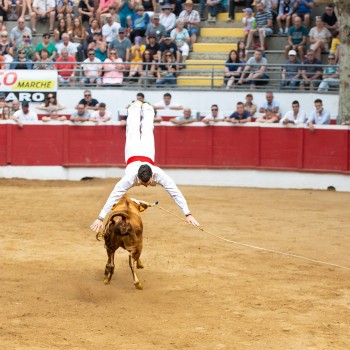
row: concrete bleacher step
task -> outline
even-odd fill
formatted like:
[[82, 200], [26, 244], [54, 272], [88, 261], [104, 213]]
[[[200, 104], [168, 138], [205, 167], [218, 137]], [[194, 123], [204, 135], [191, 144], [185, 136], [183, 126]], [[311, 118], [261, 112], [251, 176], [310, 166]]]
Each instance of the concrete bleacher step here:
[[[228, 20], [228, 12], [224, 12], [217, 14], [216, 18], [217, 20], [217, 22], [223, 22]], [[236, 12], [235, 14], [235, 18], [234, 22], [231, 22], [229, 23], [242, 22], [244, 15], [244, 13], [242, 12]]]
[[206, 59], [200, 60], [188, 59], [186, 62], [186, 70], [206, 69], [210, 69], [214, 68], [214, 70], [223, 70], [224, 68], [225, 60], [204, 60]]
[[213, 80], [212, 81], [211, 77], [205, 76], [179, 76], [177, 79], [177, 85], [180, 86], [187, 86], [189, 85], [194, 86], [198, 86], [209, 87], [211, 86], [220, 87], [222, 86], [224, 82], [222, 77], [218, 76]]
[[206, 37], [239, 37], [239, 38], [243, 37], [244, 33], [243, 29], [241, 28], [202, 28], [200, 31], [201, 36]]
[[[200, 52], [191, 52], [190, 55], [190, 59], [197, 60], [226, 60], [228, 57], [228, 52], [223, 53], [219, 52], [211, 52], [206, 53]], [[187, 63], [189, 60], [188, 58]]]
[[218, 21], [214, 22], [203, 21], [200, 25], [201, 28], [215, 29], [218, 28], [224, 29], [239, 28], [243, 28], [243, 27], [242, 23], [238, 21], [227, 22], [223, 21], [225, 22]]
[[196, 43], [194, 44], [193, 45], [193, 52], [200, 52], [204, 53], [217, 52], [228, 53], [230, 50], [238, 48], [236, 43]]
[[197, 39], [197, 43], [237, 43], [237, 42], [242, 39], [239, 37], [206, 37], [199, 36]]

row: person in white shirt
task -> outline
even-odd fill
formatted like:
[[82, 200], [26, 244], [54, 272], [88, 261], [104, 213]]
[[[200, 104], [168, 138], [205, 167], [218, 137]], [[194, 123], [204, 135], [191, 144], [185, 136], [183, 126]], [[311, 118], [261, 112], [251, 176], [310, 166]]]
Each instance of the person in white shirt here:
[[53, 30], [55, 19], [55, 0], [34, 0], [32, 6], [33, 11], [30, 15], [30, 19], [32, 28], [32, 34], [35, 35], [36, 33], [36, 22], [39, 20], [44, 20], [49, 17], [49, 28], [50, 34], [53, 34]]
[[132, 187], [141, 185], [146, 187], [158, 184], [162, 185], [180, 208], [185, 216], [188, 223], [199, 227], [199, 222], [191, 215], [186, 200], [172, 179], [162, 170], [158, 167], [154, 165], [155, 150], [154, 145], [154, 136], [153, 132], [154, 126], [153, 121], [155, 112], [151, 104], [134, 101], [128, 108], [128, 113], [126, 133], [125, 158], [127, 165], [124, 176], [115, 186], [106, 202], [97, 219], [92, 223], [90, 227], [93, 231], [98, 232], [103, 228], [103, 220], [116, 202]]
[[112, 15], [111, 14], [107, 14], [105, 17], [107, 23], [103, 25], [102, 29], [103, 41], [104, 41], [108, 44], [109, 44], [114, 40], [116, 39], [120, 27], [122, 26], [118, 23], [113, 21]]
[[300, 106], [298, 100], [297, 102], [296, 100], [292, 102], [292, 110], [288, 111], [285, 115], [280, 121], [280, 123], [285, 125], [292, 124], [304, 124], [306, 120], [306, 113], [302, 110], [300, 110]]
[[222, 121], [224, 121], [224, 117], [220, 111], [219, 113], [219, 110], [218, 105], [214, 104], [211, 107], [211, 112], [208, 114], [206, 116], [202, 121], [206, 124], [209, 125], [210, 123], [214, 123]]
[[106, 122], [110, 120], [111, 118], [111, 111], [110, 113], [107, 109], [106, 111], [106, 104], [102, 102], [98, 104], [98, 110], [93, 112], [91, 115], [89, 120], [97, 123], [102, 122]]
[[165, 3], [162, 7], [162, 12], [159, 17], [160, 19], [160, 24], [164, 26], [168, 34], [172, 31], [171, 30], [175, 28], [176, 24], [176, 17], [174, 13], [172, 11], [173, 9], [170, 3]]
[[165, 93], [163, 96], [163, 100], [161, 101], [159, 101], [153, 105], [153, 108], [157, 110], [160, 109], [164, 109], [169, 110], [167, 109], [176, 110], [182, 110], [183, 108], [184, 107], [175, 102], [172, 102], [172, 97], [170, 93]]
[[83, 79], [82, 77], [82, 83], [86, 85], [90, 85], [97, 84], [97, 86], [100, 86], [102, 82], [102, 77], [101, 79], [102, 71], [102, 64], [101, 60], [95, 57], [95, 50], [93, 49], [89, 49], [88, 52], [88, 58], [83, 62], [82, 66], [84, 77]]
[[61, 37], [62, 40], [63, 41], [57, 44], [56, 45], [57, 52], [60, 56], [61, 54], [63, 49], [66, 49], [68, 53], [69, 56], [73, 56], [76, 60], [77, 48], [76, 44], [73, 43], [69, 41], [69, 34], [67, 33], [63, 33]]
[[33, 121], [38, 121], [38, 117], [36, 112], [29, 110], [29, 102], [27, 101], [23, 101], [22, 104], [22, 109], [19, 110], [15, 112], [11, 118], [11, 119], [15, 121], [20, 128], [24, 127], [22, 122]]
[[267, 92], [266, 93], [266, 99], [263, 103], [259, 110], [260, 113], [266, 113], [267, 110], [270, 109], [276, 114], [279, 114], [279, 104], [274, 98], [273, 92], [269, 91]]

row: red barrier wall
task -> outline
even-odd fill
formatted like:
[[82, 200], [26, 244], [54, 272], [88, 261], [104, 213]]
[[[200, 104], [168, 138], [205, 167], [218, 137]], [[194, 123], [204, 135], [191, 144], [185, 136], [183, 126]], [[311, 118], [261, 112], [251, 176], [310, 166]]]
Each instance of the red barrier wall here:
[[[162, 167], [185, 168], [239, 168], [312, 171], [350, 173], [350, 131], [346, 128], [333, 127], [310, 130], [306, 128], [283, 127], [276, 125], [270, 127], [248, 126], [171, 126], [161, 125], [155, 127], [156, 163]], [[118, 125], [92, 126], [71, 125], [65, 124], [26, 125], [21, 129], [12, 124], [0, 124], [0, 165], [17, 165], [99, 166], [124, 166], [125, 128]]]

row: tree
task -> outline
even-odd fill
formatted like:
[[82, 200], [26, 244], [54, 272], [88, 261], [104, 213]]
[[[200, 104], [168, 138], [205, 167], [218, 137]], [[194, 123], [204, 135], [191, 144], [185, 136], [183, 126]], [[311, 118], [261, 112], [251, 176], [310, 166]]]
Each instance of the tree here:
[[350, 0], [334, 0], [335, 9], [340, 26], [341, 40], [342, 48], [340, 52], [340, 78], [339, 97], [338, 120], [338, 124], [346, 121], [350, 121]]

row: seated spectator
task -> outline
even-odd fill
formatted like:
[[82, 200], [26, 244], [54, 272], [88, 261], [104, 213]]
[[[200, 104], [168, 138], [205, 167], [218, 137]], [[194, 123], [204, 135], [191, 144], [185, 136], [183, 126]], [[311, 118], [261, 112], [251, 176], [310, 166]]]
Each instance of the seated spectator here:
[[139, 84], [143, 86], [148, 87], [152, 84], [154, 83], [155, 75], [157, 69], [156, 68], [152, 53], [150, 50], [146, 50], [143, 54], [142, 59], [143, 64], [139, 73], [140, 75]]
[[147, 27], [150, 21], [150, 17], [146, 12], [145, 14], [144, 8], [142, 5], [138, 5], [135, 9], [135, 13], [132, 19], [130, 38], [131, 42], [134, 42], [135, 37], [139, 36], [143, 38], [145, 35]]
[[97, 123], [106, 122], [110, 120], [111, 118], [111, 112], [107, 110], [106, 109], [106, 104], [102, 102], [101, 102], [98, 107], [98, 110], [93, 112], [92, 113], [89, 120]]
[[54, 67], [54, 63], [49, 57], [49, 53], [47, 49], [43, 48], [40, 52], [39, 59], [35, 62], [34, 67], [34, 69], [39, 70], [52, 70], [56, 67]]
[[[246, 43], [247, 43], [248, 38], [250, 31], [255, 28], [253, 28], [253, 23], [254, 25], [256, 24], [256, 20], [253, 14], [253, 10], [250, 8], [246, 8], [242, 11], [244, 12], [244, 16], [242, 20], [244, 32], [243, 42]], [[234, 1], [229, 1], [232, 2]], [[238, 48], [238, 43], [237, 46]]]
[[147, 27], [145, 35], [146, 35], [146, 40], [149, 45], [150, 43], [151, 36], [152, 37], [156, 38], [154, 42], [158, 44], [159, 45], [162, 41], [163, 43], [164, 38], [167, 34], [166, 29], [162, 24], [160, 24], [160, 15], [155, 13], [152, 17], [151, 22]]
[[334, 9], [335, 6], [334, 3], [330, 3], [326, 5], [325, 10], [321, 18], [324, 23], [325, 27], [333, 34], [334, 32], [339, 30], [339, 23], [336, 15]]
[[103, 68], [104, 72], [103, 79], [103, 85], [107, 85], [118, 86], [122, 85], [124, 76], [123, 73], [124, 68], [123, 61], [122, 59], [118, 57], [118, 54], [116, 49], [112, 49], [109, 51], [109, 55], [108, 57], [104, 62]]
[[199, 11], [193, 10], [193, 4], [192, 0], [186, 0], [184, 7], [186, 9], [182, 11], [179, 16], [178, 19], [183, 21], [185, 25], [185, 27], [188, 31], [191, 38], [190, 49], [191, 50], [193, 46], [193, 45], [197, 40], [197, 35], [199, 35], [199, 32], [200, 16], [198, 12]]
[[23, 38], [22, 37], [24, 33], [28, 33], [31, 34], [32, 32], [29, 28], [25, 26], [25, 21], [24, 17], [19, 17], [17, 21], [17, 26], [13, 27], [10, 34], [11, 43], [14, 48], [17, 49], [18, 45], [22, 42]]
[[169, 51], [171, 52], [176, 62], [179, 63], [181, 58], [181, 55], [180, 51], [177, 46], [172, 40], [171, 36], [169, 35], [167, 35], [164, 40], [160, 45], [160, 47], [161, 57], [164, 58], [164, 54]]
[[299, 86], [301, 75], [301, 69], [302, 71], [301, 63], [297, 58], [297, 54], [295, 50], [290, 50], [288, 54], [288, 60], [286, 60], [285, 65], [282, 69], [282, 72], [281, 81], [280, 85], [282, 89], [285, 88], [289, 87], [291, 90], [295, 90], [297, 86]]
[[20, 128], [24, 127], [23, 126], [23, 122], [32, 121], [37, 121], [38, 119], [37, 113], [29, 109], [29, 102], [25, 101], [23, 101], [22, 104], [22, 109], [19, 110], [15, 112], [11, 118], [11, 119], [15, 121]]
[[310, 49], [314, 50], [315, 56], [316, 58], [321, 59], [321, 53], [328, 53], [329, 51], [329, 46], [331, 41], [332, 35], [329, 31], [324, 25], [324, 23], [321, 18], [322, 17], [317, 16], [316, 19], [316, 26], [312, 28], [311, 29], [309, 33], [309, 37], [311, 45], [310, 44]]
[[269, 81], [269, 77], [266, 73], [266, 68], [267, 70], [266, 64], [268, 63], [266, 58], [262, 56], [262, 50], [255, 50], [253, 57], [249, 58], [241, 76], [237, 84], [242, 85], [245, 81], [249, 84], [251, 88], [255, 88], [256, 85], [266, 85]]
[[85, 85], [95, 85], [100, 86], [102, 82], [101, 75], [102, 77], [102, 67], [101, 60], [95, 57], [95, 52], [92, 48], [88, 52], [88, 57], [84, 62], [82, 65], [83, 74], [82, 83]]
[[176, 24], [176, 17], [172, 10], [173, 10], [172, 6], [168, 3], [166, 3], [161, 7], [162, 11], [162, 12], [159, 17], [159, 23], [164, 26], [165, 30], [166, 30], [166, 34], [170, 34], [173, 29], [175, 28]]
[[102, 40], [102, 33], [97, 32], [93, 34], [93, 40], [88, 46], [88, 52], [89, 50], [89, 49], [93, 49], [95, 53], [95, 57], [101, 60], [101, 62], [104, 62], [106, 60], [107, 56], [107, 43]]
[[216, 18], [217, 14], [221, 12], [225, 12], [226, 8], [226, 0], [207, 0], [206, 2], [209, 15], [208, 23], [209, 22], [216, 22]]
[[219, 109], [217, 104], [213, 104], [211, 107], [211, 112], [205, 116], [206, 117], [202, 120], [205, 124], [209, 125], [210, 123], [214, 123], [224, 121], [225, 118], [224, 117], [220, 111], [219, 113]]
[[314, 124], [319, 125], [326, 125], [330, 124], [330, 120], [331, 116], [329, 111], [323, 108], [323, 103], [321, 99], [317, 99], [314, 101], [315, 109], [308, 118], [306, 122], [306, 124], [310, 129], [314, 129]]
[[[115, 5], [115, 1], [113, 0], [100, 0], [99, 3], [99, 5], [96, 12], [96, 17], [99, 21], [101, 26], [103, 25], [106, 14], [110, 14], [109, 10], [111, 5]], [[115, 36], [117, 33], [116, 31]]]
[[48, 59], [53, 61], [56, 57], [57, 50], [54, 43], [50, 41], [50, 37], [51, 37], [50, 33], [44, 33], [43, 36], [43, 41], [38, 43], [35, 50], [35, 59], [38, 60], [40, 59], [40, 54], [43, 49], [45, 49], [48, 53]]
[[301, 18], [297, 16], [295, 16], [294, 18], [293, 16], [293, 21], [294, 25], [289, 29], [288, 34], [288, 43], [285, 47], [285, 55], [288, 60], [288, 54], [290, 50], [294, 50], [298, 53], [299, 57], [299, 59], [303, 61], [306, 48], [308, 29], [304, 26], [302, 25]]
[[11, 70], [24, 69], [31, 70], [33, 66], [33, 64], [31, 60], [27, 59], [25, 49], [20, 49], [17, 53], [18, 55], [16, 59], [10, 64], [10, 68]]
[[248, 59], [248, 50], [246, 48], [245, 42], [243, 41], [238, 41], [237, 46], [237, 51], [238, 57], [240, 61], [245, 63]]
[[174, 56], [170, 51], [165, 51], [162, 56], [162, 60], [160, 64], [157, 68], [157, 78], [156, 83], [157, 87], [161, 87], [160, 86], [165, 84], [176, 85], [176, 79], [177, 67]]
[[31, 60], [34, 58], [35, 48], [32, 42], [31, 34], [28, 32], [24, 32], [22, 38], [22, 42], [18, 45], [17, 50], [19, 51], [24, 50], [26, 54], [26, 58], [29, 60]]
[[79, 104], [83, 104], [86, 110], [98, 110], [98, 107], [99, 103], [97, 99], [92, 98], [92, 95], [90, 90], [85, 90], [84, 93], [84, 98], [79, 101]]
[[157, 6], [156, 0], [142, 0], [141, 2], [143, 7], [144, 7], [146, 13], [151, 17], [153, 16], [156, 10], [156, 6]]
[[274, 98], [273, 92], [267, 91], [265, 97], [266, 95], [266, 99], [263, 103], [259, 110], [260, 113], [266, 113], [267, 111], [268, 110], [272, 110], [274, 114], [279, 114], [279, 104]]
[[171, 118], [169, 121], [174, 124], [179, 125], [183, 125], [192, 123], [197, 121], [196, 117], [192, 115], [192, 112], [190, 108], [184, 108], [183, 111], [183, 116], [179, 116], [174, 118]]
[[300, 106], [298, 101], [296, 100], [292, 102], [292, 110], [289, 110], [285, 115], [280, 121], [280, 123], [284, 125], [293, 124], [297, 125], [298, 124], [304, 124], [306, 120], [306, 115], [304, 111], [300, 110]]
[[64, 33], [68, 33], [70, 26], [68, 26], [66, 21], [63, 19], [59, 19], [57, 25], [57, 26], [54, 30], [54, 40], [56, 44], [61, 43], [62, 41], [62, 36]]
[[253, 95], [249, 93], [245, 96], [246, 103], [244, 105], [244, 109], [249, 112], [253, 118], [257, 110], [257, 106], [253, 103]]
[[55, 68], [58, 72], [58, 81], [60, 85], [65, 85], [69, 84], [74, 85], [75, 83], [75, 70], [77, 66], [77, 64], [74, 57], [73, 56], [69, 56], [68, 50], [66, 48], [62, 48], [61, 54], [56, 61]]
[[[191, 41], [188, 31], [184, 27], [184, 22], [180, 20], [178, 20], [176, 26], [171, 32], [170, 36], [171, 36], [172, 40], [177, 46], [182, 55], [181, 54], [182, 59], [182, 63], [185, 63], [188, 57], [189, 53], [189, 47], [188, 43]], [[181, 66], [182, 69], [185, 66]]]
[[70, 118], [70, 121], [73, 122], [85, 122], [90, 120], [90, 112], [87, 110], [86, 109], [84, 104], [82, 103], [80, 103], [77, 105], [76, 112], [73, 112]]
[[279, 122], [280, 118], [280, 117], [278, 114], [274, 113], [272, 109], [267, 109], [264, 115], [256, 119], [256, 122], [265, 123], [275, 123]]
[[258, 36], [260, 43], [260, 49], [265, 51], [266, 47], [265, 42], [265, 38], [272, 35], [273, 31], [272, 27], [274, 22], [272, 21], [273, 17], [271, 12], [265, 8], [264, 4], [260, 2], [257, 5], [257, 12], [255, 17], [256, 19], [256, 29], [251, 29], [248, 36], [247, 45], [248, 50], [253, 42], [253, 36]]
[[[120, 20], [121, 27], [126, 28], [127, 26], [127, 18], [128, 16], [132, 17], [134, 14], [135, 1], [133, 0], [123, 0], [118, 3], [117, 3]], [[118, 52], [119, 56], [121, 55]]]
[[226, 85], [226, 89], [229, 89], [235, 85], [239, 80], [241, 76], [243, 69], [243, 62], [239, 60], [238, 54], [236, 50], [231, 50], [229, 54], [228, 59], [225, 64], [225, 70], [224, 81]]
[[80, 17], [78, 17], [73, 20], [73, 24], [71, 28], [68, 32], [70, 39], [70, 40], [76, 47], [77, 52], [77, 56], [76, 57], [79, 62], [82, 62], [86, 56], [85, 54], [86, 52], [88, 34], [85, 29], [81, 21]]
[[142, 37], [138, 36], [134, 39], [135, 43], [131, 48], [131, 60], [129, 77], [129, 81], [132, 82], [132, 81], [137, 82], [139, 77], [140, 77], [140, 72], [142, 69], [142, 60], [143, 54], [145, 51], [145, 45], [142, 44]]
[[167, 109], [176, 110], [182, 110], [183, 108], [183, 106], [176, 102], [173, 102], [172, 99], [172, 95], [169, 93], [165, 93], [163, 96], [163, 100], [159, 101], [153, 105], [154, 110], [163, 109], [169, 110]]
[[58, 55], [61, 55], [62, 50], [65, 49], [67, 50], [69, 56], [74, 58], [76, 61], [77, 49], [76, 45], [69, 40], [69, 34], [67, 33], [63, 33], [61, 37], [63, 42], [56, 44], [56, 47]]
[[150, 51], [152, 55], [153, 59], [156, 63], [161, 61], [161, 55], [160, 46], [156, 41], [156, 35], [152, 33], [148, 36], [148, 43], [146, 46], [146, 50]]
[[53, 93], [49, 93], [46, 98], [44, 104], [36, 107], [36, 109], [43, 110], [50, 112], [61, 110], [67, 108], [64, 106], [62, 106], [58, 103], [57, 98]]
[[8, 106], [4, 106], [3, 108], [2, 106], [2, 109], [0, 117], [1, 120], [6, 120], [11, 119], [11, 117], [10, 108]]
[[[276, 18], [279, 29], [279, 33], [282, 34], [288, 34], [290, 26], [292, 15], [294, 11], [294, 8], [293, 3], [296, 1], [290, 0], [280, 0], [277, 19]], [[283, 30], [283, 23], [285, 23], [285, 27]]]
[[74, 14], [74, 1], [72, 0], [57, 0], [57, 5], [56, 9], [57, 13], [57, 19], [59, 22], [62, 18], [67, 24], [67, 28], [71, 28], [72, 21]]
[[53, 34], [53, 30], [55, 19], [55, 10], [56, 12], [55, 6], [56, 8], [55, 0], [34, 0], [32, 6], [32, 10], [34, 11], [30, 13], [30, 20], [32, 28], [32, 31], [33, 35], [36, 35], [36, 25], [37, 21], [45, 21], [49, 18], [49, 31], [52, 35]]
[[108, 44], [106, 45], [110, 45], [115, 38], [116, 38], [120, 28], [121, 28], [120, 24], [116, 22], [114, 22], [111, 14], [107, 13], [105, 16], [106, 22], [107, 23], [102, 26], [102, 30], [103, 40]]
[[313, 90], [318, 87], [320, 83], [323, 71], [322, 72], [321, 61], [316, 58], [313, 50], [309, 49], [307, 52], [307, 58], [304, 62], [302, 69], [301, 75], [302, 81], [301, 79], [300, 85], [302, 89], [309, 89]]
[[310, 23], [311, 13], [314, 6], [314, 0], [296, 0], [294, 4], [294, 12], [293, 17], [296, 16], [300, 17], [303, 21], [305, 26], [309, 29]]
[[[273, 19], [274, 23], [277, 17], [278, 13], [279, 0], [258, 0], [262, 3], [263, 3], [266, 9], [266, 10], [270, 11], [273, 17]], [[280, 0], [282, 1], [284, 0]]]
[[[112, 49], [116, 49], [119, 58], [121, 58], [123, 62], [130, 62], [130, 55], [131, 43], [130, 39], [125, 36], [125, 28], [121, 27], [118, 31], [118, 36], [114, 39], [109, 47], [110, 51]], [[129, 69], [129, 68], [128, 64], [127, 66], [126, 64], [125, 69]]]
[[328, 65], [324, 68], [322, 76], [322, 80], [318, 88], [318, 91], [328, 91], [330, 87], [339, 88], [340, 81], [339, 76], [339, 65], [336, 64], [336, 58], [334, 54], [330, 54], [328, 57]]
[[89, 27], [87, 30], [87, 35], [88, 33], [87, 39], [88, 45], [95, 40], [95, 34], [97, 34], [101, 35], [101, 40], [103, 39], [102, 36], [102, 28], [100, 25], [99, 21], [96, 19], [92, 19]]
[[88, 26], [90, 22], [95, 16], [94, 0], [79, 0], [78, 7], [78, 12], [81, 17], [82, 22], [83, 24]]
[[[183, 9], [183, 2], [186, 0], [169, 0], [169, 2], [172, 7], [174, 15], [175, 13], [176, 18], [178, 18]], [[202, 2], [203, 1], [200, 1], [200, 5]], [[159, 2], [163, 1], [163, 0], [162, 0]], [[164, 2], [168, 2], [166, 1], [164, 1]], [[203, 5], [204, 7], [204, 2]]]
[[66, 121], [67, 119], [67, 117], [63, 115], [59, 116], [57, 110], [53, 110], [50, 114], [50, 116], [44, 116], [40, 119], [44, 122], [55, 121]]
[[0, 34], [0, 55], [4, 57], [7, 55], [9, 55], [13, 56], [14, 54], [13, 48], [11, 43], [8, 37], [8, 32], [6, 31], [1, 31]]
[[[3, 0], [0, 5], [0, 19], [2, 22], [7, 20], [7, 14], [9, 10], [9, 4], [7, 0]], [[0, 28], [0, 32], [1, 31], [4, 29]]]
[[251, 122], [252, 120], [251, 114], [246, 110], [245, 111], [243, 102], [238, 102], [236, 105], [236, 111], [231, 114], [228, 118], [225, 118], [225, 121], [236, 124], [239, 123], [244, 123]]

